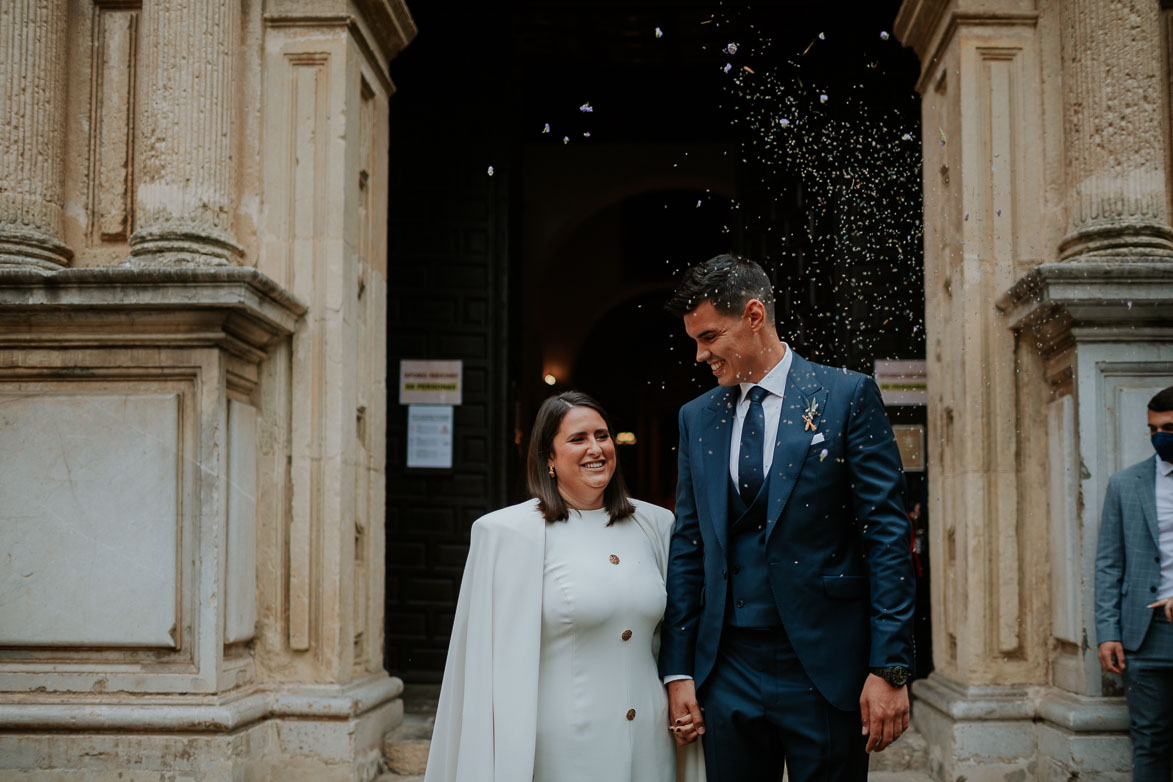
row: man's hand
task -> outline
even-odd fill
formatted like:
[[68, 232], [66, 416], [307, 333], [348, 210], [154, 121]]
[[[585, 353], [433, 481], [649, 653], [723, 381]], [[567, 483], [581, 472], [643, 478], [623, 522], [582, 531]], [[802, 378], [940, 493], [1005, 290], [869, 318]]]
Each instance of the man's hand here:
[[1163, 608], [1163, 613], [1168, 621], [1173, 622], [1173, 597], [1155, 602], [1145, 607], [1150, 609], [1159, 608]]
[[678, 746], [682, 746], [694, 742], [705, 730], [702, 711], [696, 699], [695, 682], [690, 678], [669, 682], [667, 686], [668, 698], [669, 728]]
[[1125, 663], [1125, 655], [1121, 641], [1106, 641], [1098, 645], [1098, 655], [1101, 666], [1104, 671], [1119, 674], [1124, 673]]
[[910, 708], [907, 685], [899, 688], [893, 687], [875, 674], [869, 674], [865, 682], [860, 699], [862, 730], [863, 735], [868, 736], [866, 747], [868, 753], [881, 751], [898, 738], [908, 728]]

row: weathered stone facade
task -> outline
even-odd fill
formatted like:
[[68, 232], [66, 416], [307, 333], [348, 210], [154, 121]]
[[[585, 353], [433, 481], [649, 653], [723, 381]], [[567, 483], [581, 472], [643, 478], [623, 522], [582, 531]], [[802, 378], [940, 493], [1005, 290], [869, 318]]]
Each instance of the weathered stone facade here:
[[894, 32], [920, 56], [924, 160], [926, 324], [928, 340], [932, 584], [935, 673], [915, 687], [914, 722], [928, 741], [931, 772], [941, 780], [1125, 780], [1131, 778], [1127, 715], [1118, 679], [1100, 674], [1091, 601], [1093, 564], [1103, 494], [1110, 474], [1151, 454], [1144, 428], [1146, 401], [1173, 380], [1173, 232], [1170, 228], [1170, 11], [1154, 0], [906, 0]]
[[0, 400], [0, 539], [7, 558], [0, 585], [0, 779], [372, 779], [378, 771], [382, 736], [402, 719], [401, 683], [383, 670], [386, 232], [389, 62], [412, 38], [416, 28], [402, 0], [12, 0], [0, 8]]

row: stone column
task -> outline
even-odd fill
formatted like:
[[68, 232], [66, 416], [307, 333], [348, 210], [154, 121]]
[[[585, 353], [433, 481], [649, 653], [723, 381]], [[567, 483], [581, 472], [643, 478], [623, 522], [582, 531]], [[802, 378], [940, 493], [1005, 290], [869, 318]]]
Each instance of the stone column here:
[[238, 87], [236, 76], [240, 42], [241, 0], [162, 0], [143, 4], [140, 35], [153, 44], [143, 49], [139, 83], [139, 138], [136, 144], [136, 229], [130, 238], [131, 255], [144, 265], [223, 265], [235, 262], [243, 253], [234, 236], [238, 157], [236, 130]]
[[65, 0], [6, 0], [0, 4], [0, 136], [0, 265], [26, 265], [52, 269], [68, 264], [73, 252], [62, 242], [64, 185], [66, 4]]
[[1068, 233], [1058, 248], [1062, 260], [1112, 256], [1133, 260], [1156, 257], [1173, 257], [1173, 231], [1169, 223], [1166, 172], [1168, 153], [1165, 130], [1165, 95], [1169, 86], [1163, 80], [1159, 3], [1148, 0], [1072, 0], [1061, 4], [1064, 126], [1066, 148]]

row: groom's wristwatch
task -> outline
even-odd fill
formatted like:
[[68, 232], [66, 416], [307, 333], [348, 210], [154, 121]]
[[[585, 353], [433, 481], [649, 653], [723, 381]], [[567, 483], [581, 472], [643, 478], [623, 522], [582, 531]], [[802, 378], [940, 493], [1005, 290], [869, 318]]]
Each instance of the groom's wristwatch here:
[[871, 668], [870, 672], [881, 678], [894, 688], [899, 688], [905, 686], [911, 678], [911, 672], [908, 667], [899, 665]]

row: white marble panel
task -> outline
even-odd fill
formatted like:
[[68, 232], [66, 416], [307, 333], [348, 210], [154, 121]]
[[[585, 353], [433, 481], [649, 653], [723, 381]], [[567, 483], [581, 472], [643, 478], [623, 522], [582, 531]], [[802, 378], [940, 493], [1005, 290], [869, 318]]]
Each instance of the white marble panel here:
[[176, 394], [130, 394], [92, 395], [5, 393], [0, 388], [0, 547], [4, 565], [0, 570], [0, 646], [60, 646], [175, 647], [177, 614], [180, 453], [180, 396]]
[[257, 408], [229, 399], [228, 407], [229, 435], [228, 470], [229, 474], [225, 622], [226, 644], [250, 639], [253, 635], [256, 621], [257, 496]]

